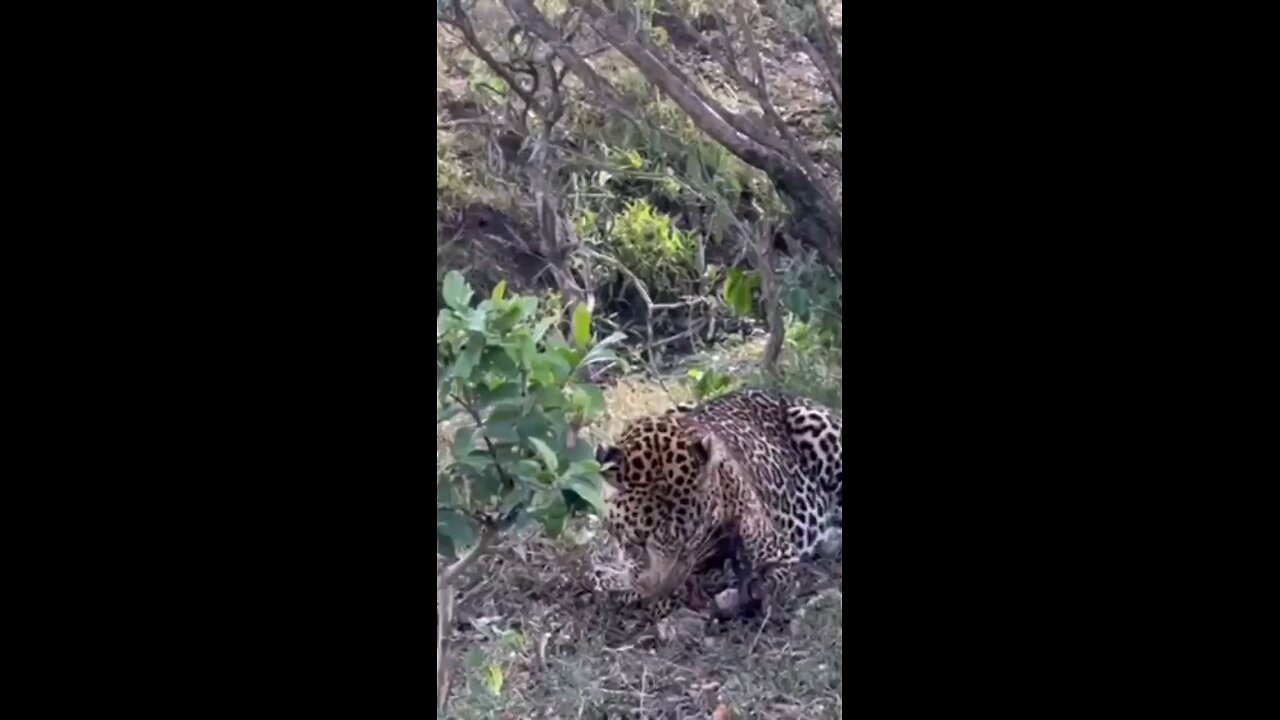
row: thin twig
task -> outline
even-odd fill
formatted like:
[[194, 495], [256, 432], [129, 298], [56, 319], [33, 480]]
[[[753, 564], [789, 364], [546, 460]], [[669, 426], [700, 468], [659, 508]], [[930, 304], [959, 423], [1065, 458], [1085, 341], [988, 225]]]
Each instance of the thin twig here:
[[686, 337], [692, 337], [707, 323], [703, 322], [699, 322], [692, 326], [688, 329], [678, 334], [664, 339], [654, 343], [653, 348], [661, 347], [671, 343], [682, 339]]
[[767, 602], [765, 616], [755, 636], [749, 646], [747, 653], [748, 657], [751, 655], [769, 619], [771, 612], [771, 608]]
[[437, 130], [442, 130], [469, 125], [476, 125], [492, 127], [497, 127], [499, 124], [487, 118], [461, 118], [459, 119], [437, 123]]

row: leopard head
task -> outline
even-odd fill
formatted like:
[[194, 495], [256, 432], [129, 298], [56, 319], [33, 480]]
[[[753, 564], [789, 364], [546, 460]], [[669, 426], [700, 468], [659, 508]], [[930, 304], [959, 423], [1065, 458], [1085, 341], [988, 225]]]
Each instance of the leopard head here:
[[718, 486], [724, 463], [720, 446], [714, 436], [681, 421], [679, 416], [669, 415], [639, 420], [626, 429], [615, 446], [600, 448], [596, 457], [605, 467], [605, 478], [617, 491], [608, 502], [610, 532], [623, 542], [644, 548], [649, 562], [636, 580], [636, 588], [644, 597], [656, 600], [680, 587], [696, 566], [713, 552], [722, 533], [721, 501]]

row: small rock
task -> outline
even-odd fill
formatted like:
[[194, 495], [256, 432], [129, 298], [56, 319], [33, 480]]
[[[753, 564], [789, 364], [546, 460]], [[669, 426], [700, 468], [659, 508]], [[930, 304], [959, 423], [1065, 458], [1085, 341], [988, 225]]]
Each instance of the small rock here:
[[738, 592], [736, 588], [728, 588], [715, 596], [715, 604], [717, 609], [722, 613], [731, 614], [737, 611], [739, 603]]

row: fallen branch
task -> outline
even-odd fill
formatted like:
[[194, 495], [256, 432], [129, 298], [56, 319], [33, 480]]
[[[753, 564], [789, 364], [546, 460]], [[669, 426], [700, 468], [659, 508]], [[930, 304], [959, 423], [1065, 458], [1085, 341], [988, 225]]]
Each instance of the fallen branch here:
[[694, 325], [688, 329], [677, 334], [659, 341], [654, 344], [655, 348], [663, 346], [687, 337], [693, 338], [700, 329], [708, 323], [704, 321]]

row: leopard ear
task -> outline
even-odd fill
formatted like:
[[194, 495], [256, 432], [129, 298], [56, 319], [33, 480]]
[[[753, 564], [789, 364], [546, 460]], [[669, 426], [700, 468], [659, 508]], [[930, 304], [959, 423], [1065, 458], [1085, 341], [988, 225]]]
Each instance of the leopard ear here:
[[702, 487], [717, 483], [726, 457], [723, 442], [712, 433], [704, 433], [694, 438], [690, 445], [694, 461], [698, 468], [697, 477], [695, 484]]
[[708, 464], [720, 461], [723, 457], [723, 445], [713, 433], [703, 431], [695, 434], [691, 437], [691, 450], [699, 464]]
[[619, 447], [612, 445], [598, 445], [595, 450], [595, 459], [599, 464], [604, 465], [612, 462], [616, 464], [621, 459], [622, 453]]
[[622, 465], [623, 455], [621, 448], [611, 445], [601, 445], [596, 448], [595, 455], [596, 460], [602, 467], [602, 478], [611, 485], [618, 486], [618, 475]]

